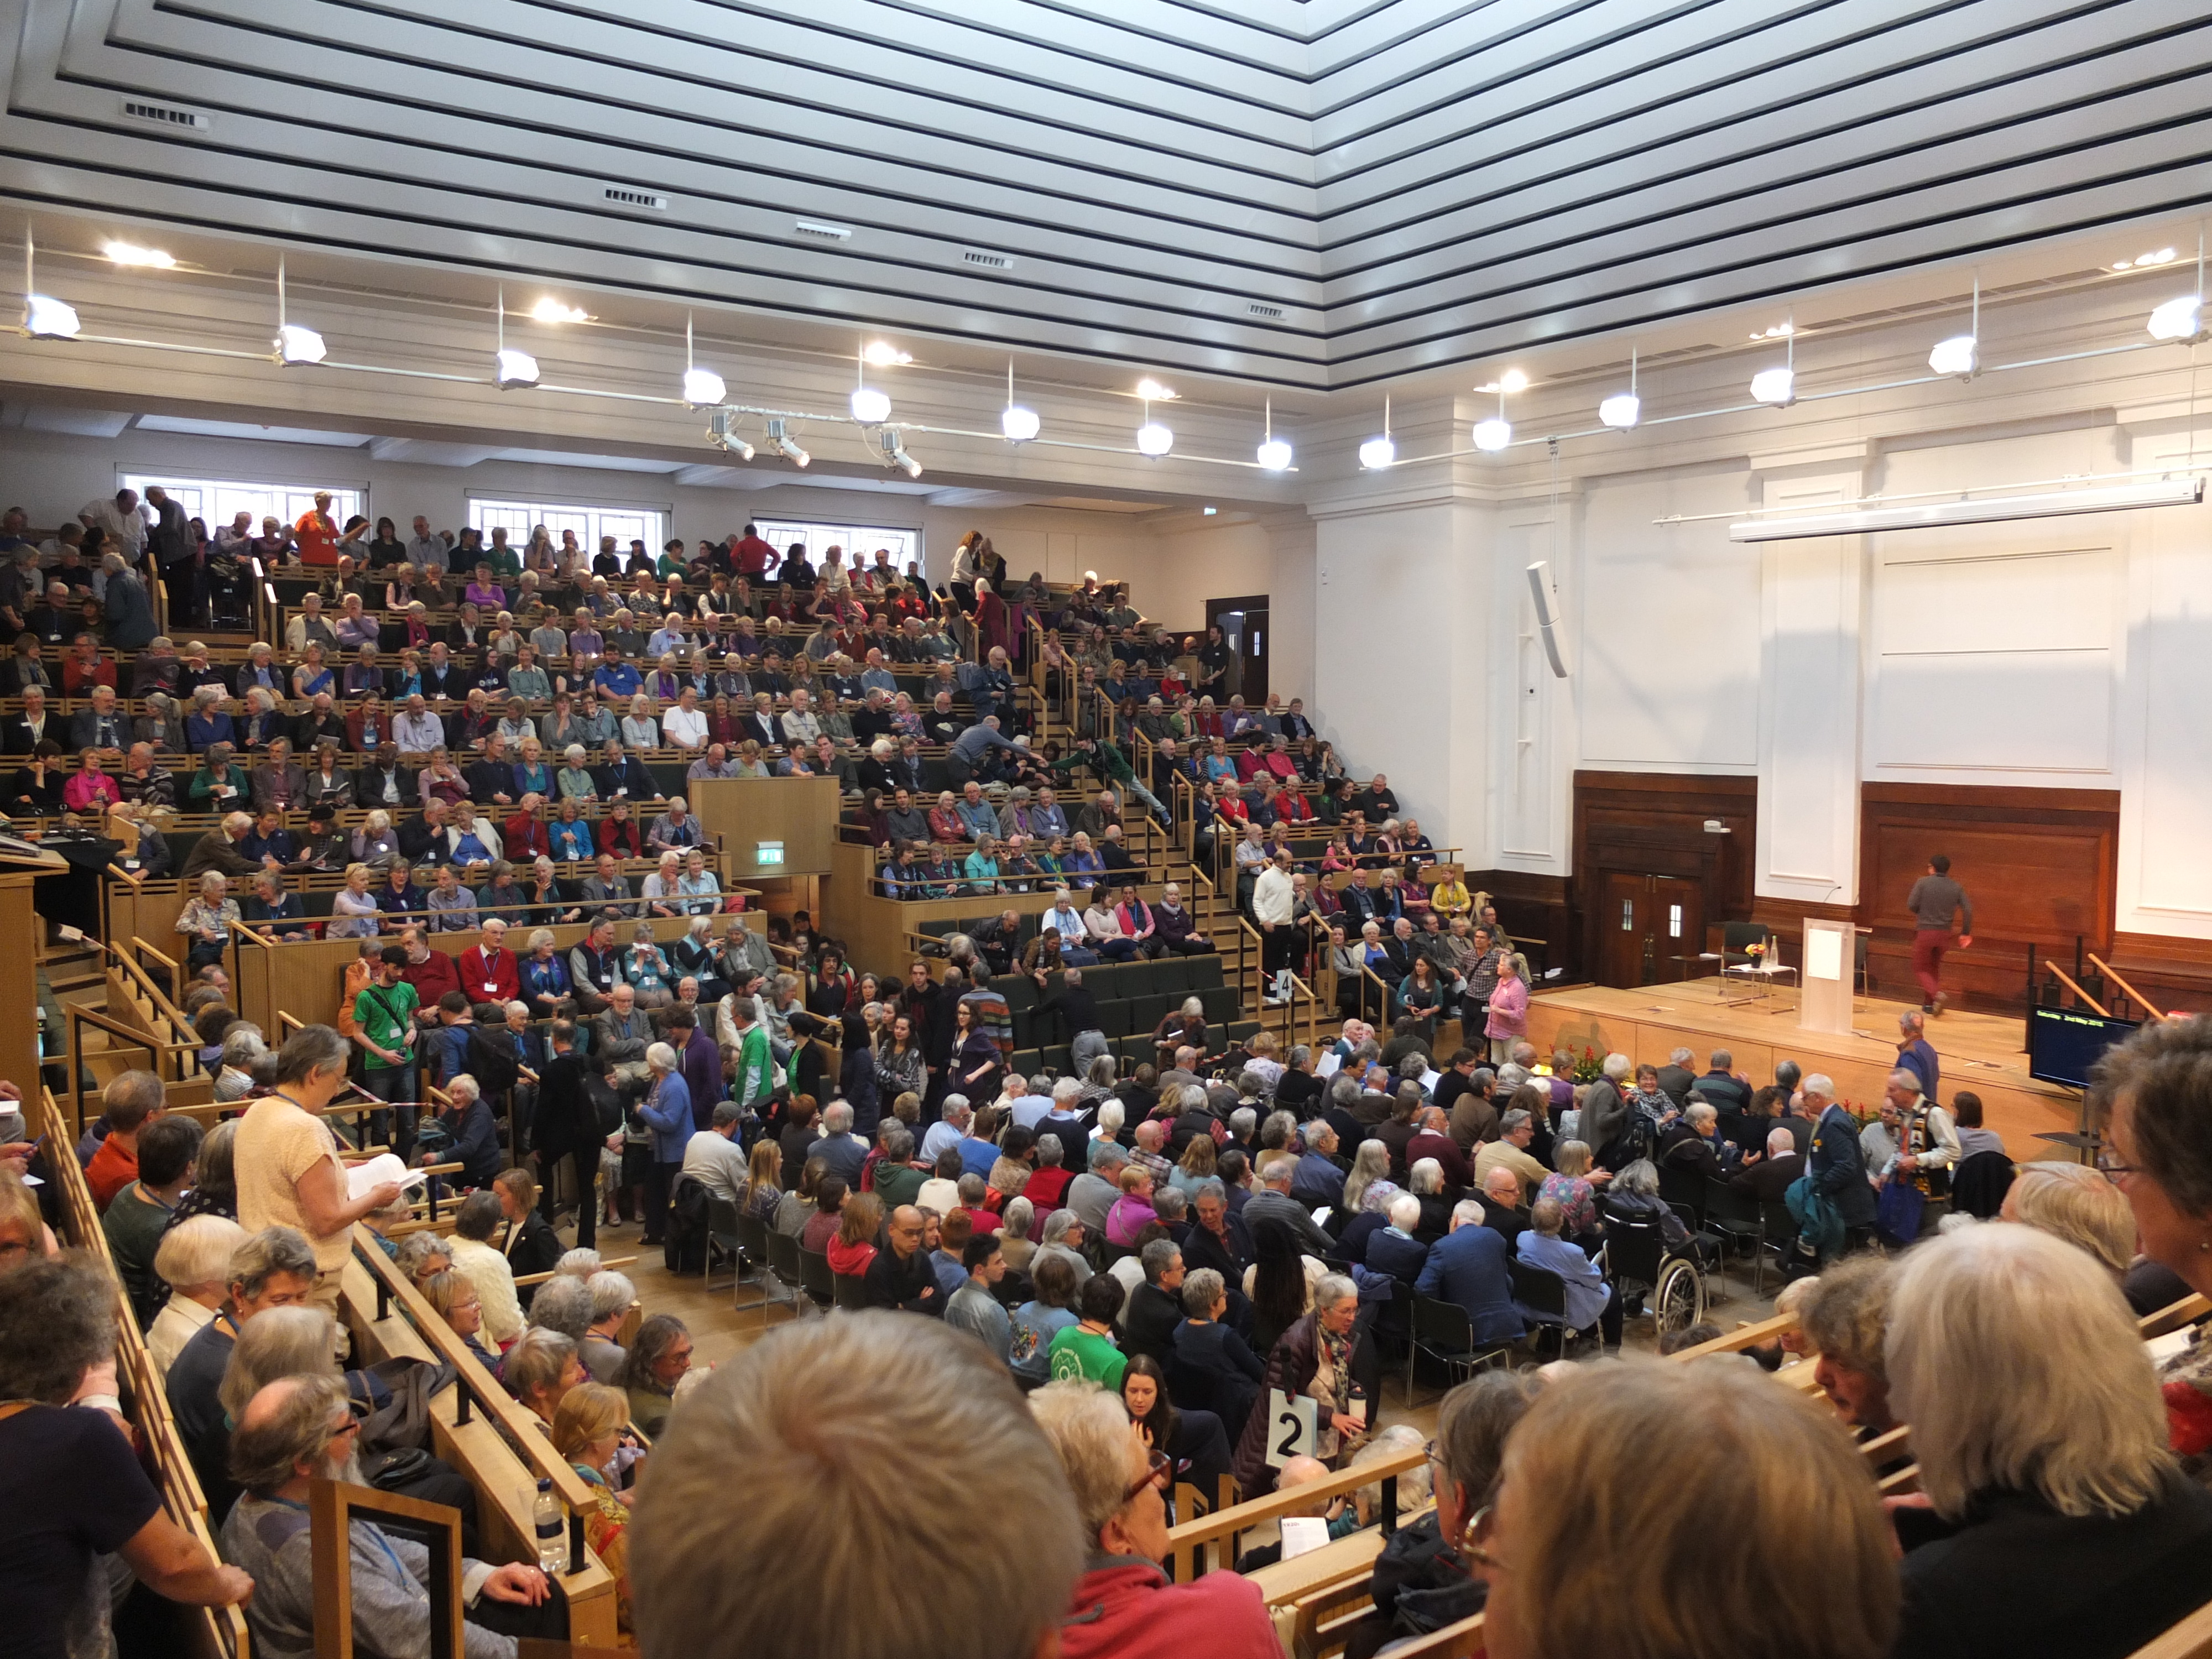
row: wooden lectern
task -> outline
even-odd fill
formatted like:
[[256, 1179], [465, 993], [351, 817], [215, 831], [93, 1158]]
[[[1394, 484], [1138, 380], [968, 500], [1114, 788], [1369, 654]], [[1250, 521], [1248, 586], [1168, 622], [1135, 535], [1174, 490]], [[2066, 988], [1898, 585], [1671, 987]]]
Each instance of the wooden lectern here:
[[1853, 1029], [1853, 982], [1855, 972], [1855, 930], [1851, 923], [1807, 918], [1803, 925], [1803, 954], [1801, 975], [1800, 1024], [1803, 1030], [1848, 1035]]

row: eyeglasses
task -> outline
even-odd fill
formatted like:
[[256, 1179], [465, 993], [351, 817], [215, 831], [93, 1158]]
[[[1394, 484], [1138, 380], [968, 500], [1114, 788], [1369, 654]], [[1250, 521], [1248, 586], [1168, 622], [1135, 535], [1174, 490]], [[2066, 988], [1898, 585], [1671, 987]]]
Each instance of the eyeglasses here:
[[2140, 1166], [2119, 1161], [2108, 1145], [2098, 1148], [2095, 1158], [2095, 1166], [2100, 1172], [2112, 1179], [2138, 1172]]
[[1172, 1463], [1167, 1454], [1154, 1449], [1148, 1453], [1146, 1474], [1128, 1486], [1122, 1499], [1124, 1505], [1133, 1501], [1149, 1486], [1157, 1486], [1163, 1491], [1166, 1490], [1172, 1470]]

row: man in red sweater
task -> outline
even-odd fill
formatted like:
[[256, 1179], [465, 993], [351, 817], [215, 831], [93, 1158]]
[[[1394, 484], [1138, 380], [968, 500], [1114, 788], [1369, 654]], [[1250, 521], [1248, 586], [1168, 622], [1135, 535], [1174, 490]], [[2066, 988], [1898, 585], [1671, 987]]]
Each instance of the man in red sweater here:
[[491, 1002], [503, 1008], [507, 1002], [520, 1000], [519, 963], [515, 954], [502, 945], [507, 925], [504, 920], [494, 916], [483, 922], [478, 945], [462, 953], [456, 963], [461, 988], [473, 1004]]
[[134, 1070], [122, 1073], [107, 1085], [103, 1095], [104, 1117], [108, 1131], [87, 1165], [86, 1176], [96, 1208], [104, 1212], [115, 1195], [138, 1177], [137, 1139], [144, 1125], [165, 1109], [164, 1087], [160, 1079], [151, 1073]]
[[1253, 1582], [1230, 1572], [1209, 1572], [1186, 1584], [1170, 1584], [1158, 1565], [1170, 1553], [1164, 1492], [1174, 1467], [1165, 1453], [1150, 1449], [1115, 1393], [1082, 1382], [1054, 1382], [1030, 1395], [1031, 1413], [1060, 1457], [1090, 1548], [1090, 1569], [1079, 1582], [1060, 1633], [1060, 1659], [1185, 1659], [1200, 1651], [1210, 1659], [1281, 1659], [1282, 1650], [1260, 1590]]
[[430, 945], [422, 928], [410, 926], [401, 934], [400, 941], [409, 954], [409, 963], [402, 971], [402, 979], [416, 991], [418, 1010], [434, 1010], [445, 994], [461, 988], [455, 957]]

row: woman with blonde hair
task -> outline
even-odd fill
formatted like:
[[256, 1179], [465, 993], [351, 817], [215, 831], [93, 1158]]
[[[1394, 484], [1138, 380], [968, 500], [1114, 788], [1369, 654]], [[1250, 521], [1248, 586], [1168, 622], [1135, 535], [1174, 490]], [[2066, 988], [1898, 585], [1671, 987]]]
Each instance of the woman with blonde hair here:
[[1881, 1659], [1897, 1631], [1898, 1592], [1893, 1545], [1875, 1487], [1830, 1412], [1747, 1366], [1711, 1363], [1591, 1365], [1547, 1386], [1508, 1437], [1495, 1499], [1449, 1485], [1440, 1495], [1439, 1527], [1488, 1585], [1483, 1638], [1488, 1659], [1593, 1659], [1601, 1655], [1651, 1659], [1736, 1659], [1737, 1655], [1788, 1654], [1794, 1659]]
[[864, 1279], [877, 1253], [884, 1218], [882, 1201], [873, 1192], [848, 1194], [842, 1205], [837, 1233], [826, 1249], [832, 1273]]
[[1904, 1659], [2057, 1652], [2118, 1659], [2212, 1599], [2212, 1495], [2185, 1477], [2169, 1450], [2167, 1421], [2151, 1360], [2112, 1275], [2091, 1253], [2032, 1226], [1974, 1226], [1936, 1237], [1905, 1255], [1891, 1296], [1885, 1346], [1893, 1399], [1911, 1431], [1926, 1508], [1897, 1512], [1905, 1607], [1894, 1654]]
[[758, 1217], [764, 1224], [772, 1227], [784, 1194], [781, 1185], [782, 1158], [779, 1142], [764, 1135], [754, 1146], [749, 1157], [747, 1179], [738, 1191], [737, 1206], [741, 1212], [748, 1212]]
[[2036, 1160], [2019, 1166], [2000, 1211], [2000, 1219], [2027, 1225], [2086, 1250], [2118, 1280], [2124, 1279], [2136, 1256], [2136, 1229], [2125, 1194], [2104, 1173], [2082, 1164]]
[[617, 1493], [605, 1471], [616, 1462], [629, 1423], [629, 1401], [622, 1389], [602, 1383], [586, 1382], [568, 1389], [556, 1409], [550, 1432], [555, 1449], [592, 1490], [595, 1505], [583, 1514], [586, 1544], [616, 1581], [617, 1628], [624, 1645], [635, 1645], [627, 1532], [630, 1516], [627, 1493]]

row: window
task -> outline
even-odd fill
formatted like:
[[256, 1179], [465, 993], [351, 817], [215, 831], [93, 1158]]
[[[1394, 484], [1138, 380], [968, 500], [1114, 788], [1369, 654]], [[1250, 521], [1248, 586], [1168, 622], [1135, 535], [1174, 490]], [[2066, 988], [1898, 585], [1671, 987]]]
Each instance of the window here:
[[597, 553], [601, 537], [615, 537], [618, 550], [626, 554], [632, 539], [641, 540], [656, 557], [669, 538], [670, 514], [665, 509], [625, 505], [568, 504], [471, 498], [469, 503], [469, 525], [484, 533], [487, 542], [494, 527], [506, 529], [509, 544], [518, 550], [527, 545], [532, 531], [543, 525], [558, 546], [562, 531], [574, 531], [580, 546], [588, 553]]
[[917, 529], [898, 529], [878, 526], [762, 520], [756, 520], [759, 535], [782, 554], [795, 542], [805, 544], [809, 562], [818, 567], [828, 547], [841, 546], [846, 552], [845, 568], [872, 567], [877, 549], [888, 549], [896, 568], [902, 574], [909, 562], [918, 562], [921, 557], [921, 532]]
[[332, 497], [331, 514], [342, 528], [350, 517], [365, 513], [366, 490], [325, 484], [262, 483], [236, 481], [179, 478], [166, 474], [124, 475], [118, 487], [136, 490], [143, 498], [149, 485], [162, 486], [188, 519], [200, 519], [210, 534], [230, 523], [239, 511], [250, 513], [257, 534], [262, 518], [274, 516], [289, 527], [313, 508], [316, 491], [327, 488]]

